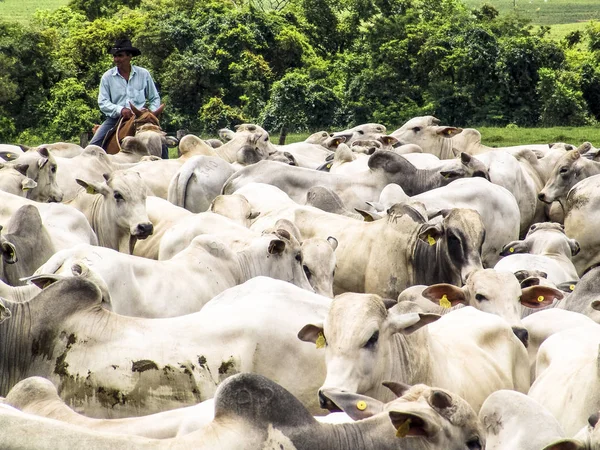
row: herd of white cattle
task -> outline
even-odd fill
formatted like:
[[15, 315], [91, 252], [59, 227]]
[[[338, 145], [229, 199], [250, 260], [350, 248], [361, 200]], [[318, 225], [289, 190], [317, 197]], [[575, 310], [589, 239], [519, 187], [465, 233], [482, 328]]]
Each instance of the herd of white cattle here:
[[334, 133], [320, 132], [299, 143], [275, 146], [260, 126], [248, 124], [220, 132], [221, 140], [204, 140], [189, 134], [178, 141], [179, 158], [162, 161], [144, 135], [124, 139], [119, 155], [107, 155], [100, 147], [55, 143], [24, 150], [14, 145], [0, 144], [0, 384], [0, 450], [192, 449], [555, 450], [600, 450], [600, 235], [594, 218], [600, 218], [600, 162], [590, 142], [493, 148], [483, 145], [477, 130], [443, 126], [432, 116], [416, 117], [389, 135], [382, 124], [366, 124]]

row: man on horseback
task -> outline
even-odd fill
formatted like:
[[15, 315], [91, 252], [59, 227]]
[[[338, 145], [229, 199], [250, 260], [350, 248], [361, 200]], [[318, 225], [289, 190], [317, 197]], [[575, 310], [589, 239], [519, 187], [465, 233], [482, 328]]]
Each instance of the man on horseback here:
[[[89, 144], [102, 146], [109, 131], [117, 126], [121, 118], [125, 121], [131, 118], [134, 114], [129, 104], [139, 109], [143, 109], [147, 101], [150, 111], [159, 110], [160, 98], [153, 80], [148, 70], [131, 64], [132, 57], [138, 56], [142, 53], [138, 48], [133, 47], [129, 39], [117, 39], [114, 45], [108, 52], [112, 54], [115, 66], [104, 73], [101, 79], [98, 101], [100, 109], [106, 116], [106, 120], [99, 126]], [[162, 159], [168, 159], [168, 148], [163, 144], [162, 153]]]

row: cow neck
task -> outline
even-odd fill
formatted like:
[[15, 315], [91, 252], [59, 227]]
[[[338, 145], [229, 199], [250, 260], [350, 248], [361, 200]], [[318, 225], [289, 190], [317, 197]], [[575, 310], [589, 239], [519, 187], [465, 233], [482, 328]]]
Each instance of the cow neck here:
[[[121, 251], [120, 245], [123, 237], [118, 235], [114, 230], [115, 224], [107, 219], [110, 215], [106, 211], [107, 207], [103, 194], [89, 194], [82, 190], [69, 204], [77, 209], [85, 215], [98, 239], [98, 245], [104, 247], [110, 248], [114, 250]], [[127, 242], [123, 247], [127, 249], [124, 253], [129, 253], [129, 236], [126, 236]]]
[[442, 138], [441, 140], [440, 151], [438, 157], [440, 160], [451, 159], [455, 158], [456, 155], [455, 155], [452, 143], [452, 138]]
[[90, 295], [92, 283], [76, 278], [68, 278], [51, 285], [31, 300], [22, 303], [0, 300], [11, 312], [11, 317], [0, 324], [0, 395], [4, 397], [15, 383], [29, 376], [37, 375], [49, 378], [54, 374], [56, 360], [60, 352], [54, 345], [64, 345], [70, 334], [66, 329], [60, 330], [62, 323], [67, 329], [67, 322], [72, 314], [88, 309], [93, 313], [101, 308], [99, 299]]
[[[430, 335], [427, 326], [426, 326], [408, 335], [397, 333], [392, 336], [390, 342], [390, 361], [391, 363], [389, 377], [380, 381], [393, 381], [402, 382], [411, 385], [421, 383], [430, 385], [432, 381], [431, 376], [432, 370], [429, 350], [430, 348]], [[389, 392], [386, 387], [380, 386], [379, 388], [389, 399]]]
[[20, 380], [30, 376], [28, 371], [33, 349], [31, 338], [32, 320], [32, 309], [29, 303], [15, 303], [4, 300], [0, 300], [1, 303], [9, 309], [11, 313], [11, 317], [0, 324], [0, 396], [6, 396], [9, 390]]
[[[237, 284], [241, 284], [257, 276], [270, 276], [270, 270], [265, 265], [265, 259], [267, 256], [270, 258], [275, 256], [266, 253], [264, 244], [257, 249], [252, 243], [249, 246], [235, 253], [239, 269], [237, 278]], [[259, 238], [261, 244], [265, 242], [263, 236]], [[274, 239], [278, 238], [274, 235], [267, 235]]]
[[[309, 428], [293, 429], [288, 432], [284, 432], [298, 449], [323, 450], [361, 449], [368, 450], [397, 450], [399, 445], [395, 430], [386, 412], [375, 417], [346, 424], [316, 424]], [[405, 447], [409, 450], [413, 450], [413, 447]], [[422, 447], [414, 447], [414, 450], [419, 449]]]
[[40, 292], [40, 289], [34, 285], [16, 286], [12, 286], [0, 280], [0, 297], [8, 299], [13, 302], [18, 303], [26, 302]]

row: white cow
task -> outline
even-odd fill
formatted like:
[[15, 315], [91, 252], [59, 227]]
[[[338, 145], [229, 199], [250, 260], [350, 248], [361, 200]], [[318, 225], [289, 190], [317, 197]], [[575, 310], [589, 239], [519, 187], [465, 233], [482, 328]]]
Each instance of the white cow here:
[[276, 383], [263, 376], [251, 373], [243, 373], [231, 377], [220, 386], [215, 399], [215, 419], [205, 427], [189, 435], [169, 440], [158, 440], [132, 436], [94, 432], [64, 423], [23, 413], [5, 405], [0, 409], [0, 425], [4, 431], [0, 436], [0, 447], [27, 450], [45, 450], [59, 448], [66, 450], [80, 449], [83, 442], [88, 447], [100, 450], [147, 450], [220, 449], [253, 450], [257, 449], [308, 450], [319, 448], [331, 450], [355, 449], [402, 450], [430, 450], [443, 448], [449, 450], [481, 450], [485, 444], [484, 434], [473, 410], [459, 397], [447, 391], [422, 385], [414, 386], [399, 399], [382, 407], [379, 413], [363, 421], [348, 424], [334, 425], [318, 423], [291, 393]]
[[334, 299], [324, 324], [313, 323], [304, 327], [298, 334], [300, 339], [326, 348], [327, 377], [320, 391], [322, 407], [331, 407], [331, 403], [323, 394], [329, 387], [364, 394], [386, 402], [391, 396], [380, 383], [389, 379], [410, 384], [421, 382], [445, 388], [462, 397], [477, 411], [489, 394], [500, 389], [513, 389], [525, 393], [529, 387], [529, 371], [526, 349], [513, 333], [509, 325], [499, 317], [466, 307], [441, 317], [433, 314], [420, 313], [418, 307], [401, 302], [388, 309], [379, 296], [364, 294], [344, 294]]
[[600, 377], [598, 371], [599, 361], [600, 325], [594, 323], [564, 330], [556, 333], [547, 338], [541, 345], [538, 351], [536, 362], [536, 378], [529, 391], [528, 395], [548, 409], [557, 419], [563, 428], [567, 436], [572, 436], [585, 426], [590, 415], [600, 410]]
[[134, 246], [138, 239], [144, 239], [153, 233], [153, 226], [148, 218], [146, 210], [146, 187], [138, 173], [119, 170], [105, 176], [105, 183], [76, 179], [78, 183], [85, 188], [85, 191], [80, 191], [76, 197], [67, 203], [83, 213], [97, 236], [99, 245], [126, 253], [131, 254]]
[[589, 268], [600, 263], [600, 239], [595, 231], [597, 212], [600, 207], [600, 197], [597, 192], [600, 192], [600, 175], [594, 175], [583, 180], [578, 183], [570, 190], [566, 200], [564, 224], [566, 235], [574, 239], [579, 243], [581, 250], [577, 255], [574, 255], [572, 260], [580, 277]]
[[484, 403], [479, 413], [479, 420], [485, 430], [486, 442], [486, 450], [542, 450], [549, 444], [566, 437], [562, 428], [554, 416], [541, 405], [526, 395], [515, 391], [507, 390], [501, 390], [491, 394]]
[[[440, 120], [432, 116], [419, 116], [411, 119], [391, 134], [403, 143], [413, 143], [422, 147], [424, 152], [435, 154], [441, 159], [450, 159], [460, 152], [465, 152], [473, 155], [498, 150], [481, 144], [481, 134], [476, 129], [465, 129], [447, 126], [439, 126]], [[518, 151], [524, 148], [542, 151], [547, 151], [550, 147], [545, 144], [531, 144], [518, 146], [502, 147], [501, 150]]]
[[111, 295], [113, 312], [138, 317], [174, 317], [198, 311], [212, 298], [224, 290], [261, 275], [269, 276], [293, 283], [302, 288], [313, 291], [302, 267], [302, 256], [299, 243], [286, 232], [259, 236], [234, 251], [223, 239], [213, 235], [196, 236], [187, 247], [169, 260], [158, 261], [125, 254], [108, 248], [84, 245], [58, 252], [37, 270], [35, 274], [69, 274], [72, 264], [82, 262], [96, 272], [106, 283]]
[[33, 188], [37, 187], [37, 182], [27, 176], [27, 172], [28, 166], [23, 164], [7, 165], [0, 163], [0, 190], [19, 196], [28, 198], [28, 194]]
[[531, 370], [531, 382], [535, 381], [536, 375], [536, 369], [535, 364], [539, 348], [545, 340], [554, 334], [567, 329], [582, 327], [589, 325], [594, 324], [593, 320], [583, 314], [558, 308], [550, 308], [530, 315], [522, 319], [523, 326], [528, 330], [529, 336], [529, 340], [528, 351]]
[[315, 413], [319, 411], [316, 393], [325, 376], [324, 353], [296, 339], [297, 332], [306, 322], [323, 320], [331, 300], [284, 282], [261, 277], [222, 293], [198, 313], [181, 317], [160, 320], [123, 317], [101, 307], [101, 293], [93, 283], [79, 277], [60, 279], [26, 303], [13, 303], [0, 298], [0, 313], [3, 319], [12, 316], [0, 324], [1, 342], [15, 342], [14, 351], [1, 352], [0, 395], [5, 395], [18, 381], [31, 376], [43, 376], [53, 382], [67, 405], [90, 417], [109, 418], [138, 416], [194, 404], [214, 396], [217, 385], [237, 372], [251, 372], [263, 374], [283, 385]]
[[594, 175], [600, 174], [600, 162], [590, 160], [582, 156], [580, 150], [573, 150], [568, 152], [558, 160], [553, 168], [550, 176], [545, 185], [539, 194], [539, 199], [544, 202], [549, 203], [556, 201], [564, 205], [568, 191], [580, 181]]
[[167, 200], [176, 205], [195, 213], [203, 212], [208, 210], [212, 201], [221, 193], [222, 188], [226, 181], [235, 171], [233, 167], [221, 158], [201, 155], [192, 157], [182, 165], [171, 179], [168, 189]]
[[[373, 292], [388, 298], [396, 298], [401, 291], [413, 284], [429, 284], [443, 281], [458, 284], [463, 282], [469, 273], [481, 267], [480, 247], [484, 233], [482, 220], [475, 211], [464, 209], [446, 210], [442, 222], [428, 223], [416, 209], [408, 205], [398, 205], [392, 208], [387, 219], [373, 222], [362, 222], [355, 219], [325, 212], [313, 207], [296, 205], [276, 188], [262, 185], [253, 193], [250, 186], [243, 190], [254, 210], [261, 213], [251, 228], [261, 230], [271, 228], [279, 219], [287, 219], [296, 225], [304, 239], [316, 237], [326, 240], [330, 235], [339, 242], [336, 251], [337, 267], [334, 279], [334, 292]], [[284, 207], [270, 210], [280, 200]], [[273, 192], [273, 196], [264, 197], [261, 192]]]
[[533, 286], [522, 289], [518, 281], [512, 272], [506, 271], [498, 271], [494, 269], [486, 269], [473, 272], [468, 277], [465, 285], [461, 288], [448, 284], [435, 284], [423, 290], [422, 296], [439, 305], [449, 307], [462, 303], [476, 308], [484, 312], [497, 315], [505, 319], [512, 328], [516, 336], [527, 346], [528, 342], [528, 331], [521, 322], [522, 312], [522, 306], [533, 308], [538, 308], [550, 305], [557, 299], [563, 299], [563, 294], [560, 290], [542, 286]]
[[409, 197], [397, 185], [390, 185], [382, 191], [379, 202], [379, 208], [387, 209], [393, 204], [406, 201], [423, 203], [429, 217], [433, 216], [446, 209], [453, 208], [468, 208], [473, 209], [479, 213], [483, 221], [486, 233], [482, 251], [482, 259], [485, 267], [492, 267], [500, 260], [499, 253], [504, 245], [518, 238], [520, 225], [520, 214], [518, 205], [513, 195], [504, 188], [479, 177], [456, 180], [446, 186]]
[[531, 226], [524, 240], [511, 242], [505, 245], [500, 254], [504, 257], [495, 265], [494, 269], [509, 271], [514, 273], [520, 270], [538, 270], [546, 273], [547, 279], [557, 285], [566, 282], [576, 282], [579, 278], [571, 258], [581, 250], [577, 241], [566, 236], [562, 225], [548, 222], [535, 224]]
[[64, 204], [54, 203], [41, 203], [10, 194], [6, 192], [0, 191], [0, 224], [6, 224], [23, 205], [33, 205], [39, 212], [44, 226], [47, 230], [49, 234], [55, 250], [65, 249], [83, 243], [97, 245], [98, 241], [97, 237], [84, 214], [72, 207]]
[[61, 202], [63, 199], [63, 193], [58, 185], [56, 180], [57, 164], [55, 157], [44, 147], [40, 147], [28, 150], [16, 159], [12, 160], [10, 164], [22, 164], [27, 166], [27, 176], [36, 182], [37, 186], [27, 191], [27, 198], [40, 202]]

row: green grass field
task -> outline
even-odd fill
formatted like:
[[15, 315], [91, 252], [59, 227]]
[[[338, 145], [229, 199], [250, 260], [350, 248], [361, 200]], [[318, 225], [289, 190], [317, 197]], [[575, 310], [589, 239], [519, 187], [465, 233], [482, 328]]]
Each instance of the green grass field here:
[[0, 19], [11, 21], [15, 21], [25, 25], [33, 18], [35, 11], [39, 9], [48, 10], [54, 10], [62, 6], [67, 5], [69, 0], [0, 0]]
[[600, 1], [596, 0], [464, 0], [465, 4], [471, 7], [479, 7], [485, 3], [493, 5], [497, 9], [503, 14], [515, 11], [519, 16], [530, 19], [533, 24], [544, 25], [563, 24], [594, 20], [600, 20]]

